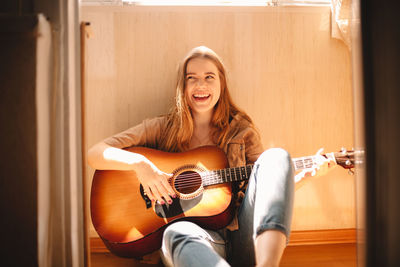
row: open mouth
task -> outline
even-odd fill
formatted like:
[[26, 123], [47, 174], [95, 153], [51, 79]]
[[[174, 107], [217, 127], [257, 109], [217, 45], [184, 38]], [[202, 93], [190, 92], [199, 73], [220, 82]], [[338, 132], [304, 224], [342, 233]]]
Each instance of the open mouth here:
[[207, 100], [210, 96], [210, 94], [194, 94], [193, 97], [194, 99], [200, 101]]

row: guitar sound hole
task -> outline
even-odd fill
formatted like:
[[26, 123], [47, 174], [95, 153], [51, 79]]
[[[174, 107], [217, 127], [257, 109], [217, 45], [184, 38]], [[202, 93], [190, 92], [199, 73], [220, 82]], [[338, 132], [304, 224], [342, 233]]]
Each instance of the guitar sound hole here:
[[194, 192], [200, 188], [202, 184], [201, 176], [197, 173], [193, 171], [185, 171], [178, 175], [175, 180], [174, 185], [175, 189], [182, 194], [189, 194]]

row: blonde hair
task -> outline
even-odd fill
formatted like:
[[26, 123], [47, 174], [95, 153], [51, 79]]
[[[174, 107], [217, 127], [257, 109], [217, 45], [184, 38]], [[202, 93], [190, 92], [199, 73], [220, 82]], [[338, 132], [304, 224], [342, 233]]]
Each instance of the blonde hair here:
[[212, 133], [214, 142], [222, 148], [226, 145], [228, 136], [227, 135], [230, 129], [229, 124], [234, 115], [239, 115], [253, 125], [252, 121], [248, 115], [237, 107], [233, 102], [228, 89], [225, 68], [219, 56], [212, 50], [204, 46], [200, 46], [191, 50], [179, 66], [176, 89], [175, 105], [167, 117], [167, 128], [164, 134], [162, 143], [160, 145], [162, 150], [178, 152], [187, 150], [194, 131], [193, 118], [185, 96], [186, 78], [186, 71], [188, 63], [191, 59], [198, 58], [204, 58], [212, 61], [217, 68], [219, 73], [221, 88], [220, 97], [214, 108], [213, 118], [212, 116], [211, 124], [216, 130]]

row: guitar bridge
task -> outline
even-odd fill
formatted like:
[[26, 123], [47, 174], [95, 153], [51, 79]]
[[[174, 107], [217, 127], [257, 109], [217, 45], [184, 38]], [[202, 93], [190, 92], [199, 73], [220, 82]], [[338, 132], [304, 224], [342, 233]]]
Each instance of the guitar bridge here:
[[146, 207], [146, 209], [148, 209], [152, 207], [152, 203], [150, 199], [144, 191], [143, 187], [144, 186], [140, 185], [140, 193], [145, 203]]

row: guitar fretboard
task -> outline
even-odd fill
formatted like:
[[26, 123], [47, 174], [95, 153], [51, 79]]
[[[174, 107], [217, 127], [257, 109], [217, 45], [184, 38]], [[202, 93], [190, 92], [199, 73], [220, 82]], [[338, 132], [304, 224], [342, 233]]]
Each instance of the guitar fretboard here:
[[[248, 165], [239, 167], [235, 167], [218, 170], [209, 171], [201, 173], [203, 181], [203, 185], [206, 186], [238, 181], [249, 180], [254, 164]], [[308, 157], [304, 157], [296, 158], [292, 159], [294, 166], [294, 170], [296, 171], [304, 169], [311, 168], [316, 164], [316, 156], [310, 156]], [[328, 158], [335, 159], [334, 153], [329, 153], [324, 155], [328, 157]]]
[[293, 163], [294, 165], [295, 171], [299, 170], [313, 167], [314, 164], [315, 166], [315, 158], [313, 157], [300, 157], [302, 158], [297, 158], [293, 159]]
[[252, 165], [247, 165], [245, 166], [228, 168], [219, 170], [215, 170], [202, 173], [201, 175], [203, 179], [203, 185], [205, 186], [218, 184], [230, 182], [241, 181], [249, 179], [250, 176], [254, 165], [250, 164]]

